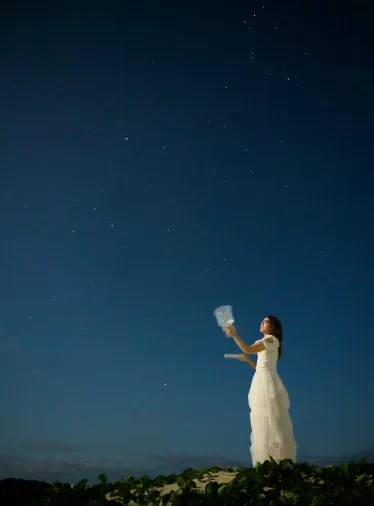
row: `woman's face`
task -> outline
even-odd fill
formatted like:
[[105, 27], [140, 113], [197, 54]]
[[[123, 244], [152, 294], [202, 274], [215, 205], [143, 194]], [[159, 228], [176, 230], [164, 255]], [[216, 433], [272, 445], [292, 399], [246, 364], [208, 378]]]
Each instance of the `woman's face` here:
[[261, 322], [260, 327], [260, 332], [265, 335], [272, 333], [271, 332], [271, 323], [268, 317], [267, 317]]

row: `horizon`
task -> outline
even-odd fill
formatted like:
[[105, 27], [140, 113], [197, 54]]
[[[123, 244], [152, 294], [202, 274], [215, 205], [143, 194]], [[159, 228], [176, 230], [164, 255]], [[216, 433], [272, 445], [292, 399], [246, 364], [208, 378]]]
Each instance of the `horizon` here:
[[[254, 467], [243, 461], [227, 460], [222, 456], [209, 455], [205, 456], [179, 454], [160, 456], [154, 455], [149, 457], [149, 461], [159, 463], [159, 467], [148, 465], [145, 462], [132, 470], [131, 466], [117, 462], [105, 462], [98, 460], [84, 461], [77, 459], [63, 459], [57, 460], [53, 459], [37, 460], [32, 461], [26, 458], [17, 460], [0, 454], [0, 481], [6, 479], [20, 479], [30, 481], [41, 481], [49, 483], [56, 481], [74, 484], [83, 479], [88, 479], [89, 483], [94, 484], [98, 482], [97, 476], [102, 473], [108, 476], [109, 481], [114, 482], [126, 476], [133, 476], [137, 478], [146, 475], [153, 479], [157, 476], [162, 475], [178, 474], [189, 468], [197, 470], [204, 468], [221, 467]], [[354, 455], [344, 454], [329, 457], [307, 456], [301, 456], [297, 463], [306, 463], [319, 466], [338, 465], [352, 461], [358, 462], [364, 459], [374, 462], [374, 445], [366, 451], [363, 450]], [[7, 467], [12, 476], [3, 476], [3, 470]], [[63, 445], [55, 443], [56, 448], [62, 449]], [[9, 470], [12, 465], [14, 470]], [[20, 466], [22, 461], [24, 467]], [[65, 453], [69, 449], [65, 448]]]

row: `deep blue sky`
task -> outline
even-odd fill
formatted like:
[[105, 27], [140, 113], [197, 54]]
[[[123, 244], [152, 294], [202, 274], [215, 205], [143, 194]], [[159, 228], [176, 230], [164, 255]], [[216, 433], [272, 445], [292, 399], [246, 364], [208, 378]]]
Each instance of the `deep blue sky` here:
[[250, 2], [160, 3], [144, 1], [125, 8], [126, 2], [108, 2], [99, 6], [64, 8], [41, 5], [7, 10], [2, 27], [1, 79], [0, 322], [1, 476], [77, 479], [109, 470], [109, 474], [151, 473], [239, 461], [249, 465], [249, 417], [247, 395], [253, 372], [248, 365], [222, 357], [238, 348], [218, 330], [212, 312], [217, 305], [233, 304], [239, 333], [248, 344], [259, 338], [259, 322], [268, 313], [277, 315], [284, 324], [284, 354], [278, 368], [289, 391], [299, 456], [335, 456], [370, 449], [373, 423], [373, 222], [373, 42], [369, 33], [371, 14], [358, 1], [355, 8], [318, 7], [318, 2]]

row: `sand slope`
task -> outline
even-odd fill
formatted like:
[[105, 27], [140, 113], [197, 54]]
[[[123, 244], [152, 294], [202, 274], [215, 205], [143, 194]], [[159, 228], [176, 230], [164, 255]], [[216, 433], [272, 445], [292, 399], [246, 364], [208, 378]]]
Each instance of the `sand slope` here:
[[[213, 482], [215, 481], [220, 484], [224, 484], [229, 483], [234, 479], [237, 473], [231, 472], [220, 471], [218, 472], [204, 475], [201, 480], [194, 479], [193, 481], [197, 484], [198, 489], [204, 490], [206, 486], [209, 482]], [[169, 484], [159, 489], [161, 491], [161, 495], [178, 489], [178, 485], [176, 484]], [[135, 506], [142, 506], [132, 501], [128, 504]], [[115, 500], [117, 497], [108, 497], [107, 495], [107, 499]], [[119, 498], [116, 499], [119, 500]]]

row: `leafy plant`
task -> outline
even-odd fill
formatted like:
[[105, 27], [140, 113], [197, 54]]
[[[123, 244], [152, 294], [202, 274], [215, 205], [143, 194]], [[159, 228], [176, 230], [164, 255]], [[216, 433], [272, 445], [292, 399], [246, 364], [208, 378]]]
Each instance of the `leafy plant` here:
[[[198, 471], [189, 468], [178, 475], [174, 474], [167, 476], [160, 475], [153, 479], [147, 476], [136, 478], [129, 476], [111, 484], [105, 474], [98, 475], [99, 484], [89, 485], [86, 479], [80, 480], [75, 486], [55, 481], [51, 486], [44, 484], [42, 489], [28, 501], [24, 502], [24, 506], [109, 506], [133, 504], [155, 506], [309, 506], [374, 506], [374, 489], [373, 484], [374, 464], [364, 460], [357, 463], [351, 462], [337, 466], [322, 467], [305, 464], [295, 464], [287, 458], [277, 462], [272, 459], [252, 469], [227, 467], [223, 469], [215, 467]], [[233, 479], [230, 483], [220, 484], [213, 480], [218, 471], [233, 472]], [[178, 488], [163, 493], [162, 488], [175, 483]], [[10, 497], [2, 492], [8, 479], [0, 483], [0, 496]], [[208, 476], [209, 480], [204, 488], [196, 484]], [[8, 500], [7, 505], [11, 506], [12, 501]]]

